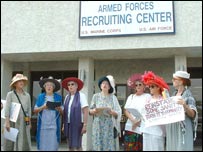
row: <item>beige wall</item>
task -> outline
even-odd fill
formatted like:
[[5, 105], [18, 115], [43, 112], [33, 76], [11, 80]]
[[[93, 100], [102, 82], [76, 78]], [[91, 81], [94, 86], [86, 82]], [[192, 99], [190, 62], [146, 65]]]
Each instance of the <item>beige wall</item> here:
[[147, 35], [143, 36], [119, 37], [86, 39], [79, 39], [78, 35], [79, 31], [79, 1], [68, 1], [70, 2], [63, 1], [59, 2], [55, 1], [22, 1], [24, 2], [16, 1], [1, 1], [1, 33], [2, 37], [1, 44], [1, 49], [2, 53], [37, 52], [75, 51], [106, 50], [128, 49], [153, 48], [181, 47], [196, 46], [202, 46], [202, 1], [174, 1], [175, 22], [176, 34]]
[[[92, 94], [92, 80], [95, 86], [96, 92], [99, 91], [97, 83], [100, 77], [110, 74], [114, 76], [117, 84], [125, 84], [129, 76], [134, 73], [142, 73], [146, 70], [151, 70], [165, 79], [170, 84], [171, 78], [176, 66], [182, 66], [186, 60], [187, 67], [202, 67], [202, 1], [174, 1], [175, 23], [176, 34], [165, 34], [139, 35], [120, 37], [107, 37], [89, 38], [81, 39], [78, 37], [79, 33], [79, 1], [22, 1], [2, 1], [1, 4], [1, 90], [1, 98], [5, 99], [6, 95], [9, 90], [9, 86], [13, 71], [22, 71], [29, 77], [30, 71], [43, 71], [80, 70], [83, 68], [89, 72], [88, 87], [83, 90], [88, 95]], [[183, 62], [174, 62], [178, 55], [182, 58]], [[94, 74], [95, 80], [92, 79]]]

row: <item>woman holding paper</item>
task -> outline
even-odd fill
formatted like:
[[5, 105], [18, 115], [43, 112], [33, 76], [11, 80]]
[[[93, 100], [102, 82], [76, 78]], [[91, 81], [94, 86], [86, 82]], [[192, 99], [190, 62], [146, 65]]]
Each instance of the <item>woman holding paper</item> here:
[[142, 151], [143, 144], [143, 140], [141, 128], [143, 127], [142, 117], [141, 115], [144, 108], [144, 103], [149, 100], [150, 100], [151, 96], [150, 94], [146, 93], [145, 92], [145, 86], [142, 80], [142, 74], [137, 73], [139, 74], [134, 74], [130, 76], [127, 82], [128, 87], [134, 90], [134, 93], [128, 96], [126, 103], [124, 107], [124, 112], [128, 119], [125, 125], [124, 145], [124, 150], [127, 151]]
[[183, 107], [185, 111], [185, 119], [184, 121], [168, 124], [166, 126], [167, 135], [166, 138], [166, 150], [169, 151], [193, 151], [194, 145], [193, 137], [195, 141], [196, 136], [196, 132], [198, 121], [197, 123], [198, 118], [198, 115], [196, 106], [196, 102], [189, 88], [187, 87], [191, 86], [190, 75], [188, 72], [184, 71], [176, 71], [173, 75], [173, 80], [172, 78], [173, 85], [176, 90], [173, 94], [173, 95], [177, 97], [181, 97], [177, 100], [177, 103], [183, 105]]
[[[6, 99], [5, 112], [5, 116], [6, 118], [5, 123], [5, 127], [8, 132], [9, 132], [11, 127], [18, 129], [18, 135], [15, 143], [11, 143], [11, 141], [5, 140], [4, 143], [4, 151], [14, 151], [12, 150], [19, 151], [30, 151], [31, 149], [31, 138], [30, 133], [31, 123], [29, 117], [30, 119], [31, 115], [31, 101], [30, 96], [27, 92], [23, 90], [23, 88], [27, 83], [28, 80], [27, 77], [22, 74], [16, 74], [12, 79], [10, 86], [12, 90], [13, 91], [8, 92]], [[10, 110], [11, 110], [12, 103], [17, 103], [22, 105], [18, 114], [17, 113], [14, 115], [18, 115], [16, 122], [14, 122], [14, 123], [9, 120], [11, 120], [10, 116], [11, 112]], [[28, 119], [25, 121], [25, 118], [29, 118]], [[18, 99], [19, 97], [19, 101]]]
[[99, 79], [98, 84], [98, 85], [100, 89], [102, 91], [93, 95], [89, 112], [89, 114], [94, 116], [92, 128], [92, 137], [93, 151], [118, 151], [119, 149], [119, 142], [120, 124], [121, 114], [122, 112], [116, 96], [114, 95], [115, 91], [115, 84], [113, 76], [109, 75]]
[[[63, 111], [62, 102], [62, 96], [56, 93], [60, 88], [60, 84], [57, 80], [50, 76], [49, 78], [45, 78], [41, 80], [40, 81], [39, 83], [41, 88], [45, 90], [46, 91], [42, 93], [38, 96], [34, 109], [34, 113], [38, 113], [37, 128], [37, 133], [36, 137], [37, 143], [37, 149], [41, 151], [57, 151], [59, 147], [60, 139], [61, 126], [60, 117]], [[53, 103], [52, 106], [47, 106], [47, 102]], [[60, 103], [59, 105], [54, 103]], [[56, 108], [55, 105], [58, 105]]]
[[[155, 125], [153, 126], [145, 127], [143, 130], [143, 151], [163, 151], [165, 150], [164, 145], [165, 147], [165, 140], [166, 132], [165, 125]], [[169, 86], [167, 84], [164, 80], [164, 79], [155, 74], [151, 71], [148, 71], [142, 76], [144, 84], [148, 86], [150, 90], [150, 92], [152, 96], [151, 100], [149, 100], [148, 104], [163, 100], [164, 99], [162, 95], [162, 93], [164, 90], [165, 89], [169, 90]], [[156, 108], [155, 110], [157, 110]]]

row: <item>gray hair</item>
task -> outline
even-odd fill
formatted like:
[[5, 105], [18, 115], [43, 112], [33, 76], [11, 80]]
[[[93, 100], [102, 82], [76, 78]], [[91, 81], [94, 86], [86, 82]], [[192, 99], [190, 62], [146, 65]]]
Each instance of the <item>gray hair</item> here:
[[48, 81], [42, 86], [45, 88], [47, 83], [50, 82], [55, 90], [55, 84], [52, 82]]

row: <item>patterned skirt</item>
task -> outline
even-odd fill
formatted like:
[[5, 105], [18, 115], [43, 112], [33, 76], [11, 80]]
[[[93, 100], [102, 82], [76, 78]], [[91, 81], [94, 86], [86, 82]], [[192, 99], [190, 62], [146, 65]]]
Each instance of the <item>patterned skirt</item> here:
[[135, 132], [125, 131], [124, 140], [124, 150], [127, 151], [142, 151], [143, 149], [143, 136], [141, 134], [133, 133]]

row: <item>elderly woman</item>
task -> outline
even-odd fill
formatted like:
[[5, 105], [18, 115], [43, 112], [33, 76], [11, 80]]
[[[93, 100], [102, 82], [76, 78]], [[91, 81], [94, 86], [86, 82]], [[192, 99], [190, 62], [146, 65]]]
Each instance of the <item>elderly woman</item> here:
[[[128, 119], [125, 126], [124, 145], [124, 150], [127, 151], [142, 151], [143, 145], [143, 139], [141, 130], [143, 125], [143, 123], [141, 117], [142, 112], [144, 108], [145, 103], [150, 100], [151, 96], [150, 94], [146, 93], [145, 92], [145, 86], [142, 80], [142, 74], [136, 73], [132, 75], [131, 75], [127, 81], [127, 84], [129, 88], [134, 89], [134, 93], [130, 94], [127, 99], [126, 103], [124, 107], [124, 113]], [[138, 112], [139, 115], [136, 116], [131, 113], [129, 109], [131, 109]]]
[[64, 103], [64, 124], [62, 129], [64, 130], [64, 134], [67, 140], [67, 143], [70, 151], [76, 150], [81, 152], [82, 148], [82, 135], [87, 132], [86, 126], [87, 128], [88, 112], [88, 103], [85, 94], [79, 91], [83, 88], [83, 82], [79, 79], [75, 77], [71, 77], [64, 79], [62, 82], [62, 87], [66, 89], [69, 92], [65, 98]]
[[[165, 125], [154, 125], [156, 126], [145, 127], [143, 130], [143, 151], [164, 151], [165, 149], [165, 140], [166, 132]], [[159, 76], [154, 74], [152, 71], [147, 71], [143, 76], [143, 81], [145, 85], [149, 86], [150, 92], [152, 96], [151, 100], [148, 101], [148, 103], [153, 103], [157, 101], [163, 100], [162, 91], [163, 93], [164, 89], [169, 90], [169, 87], [162, 77]]]
[[[47, 78], [41, 79], [39, 83], [41, 88], [45, 90], [45, 92], [44, 92], [39, 95], [34, 108], [34, 113], [38, 113], [37, 128], [37, 133], [36, 137], [37, 143], [37, 149], [41, 151], [57, 151], [59, 147], [60, 139], [60, 132], [61, 128], [60, 123], [61, 125], [60, 118], [61, 113], [62, 115], [63, 110], [62, 103], [62, 96], [56, 93], [60, 88], [60, 83], [52, 77]], [[52, 106], [48, 106], [48, 103], [51, 103]]]
[[166, 126], [166, 134], [167, 132], [166, 141], [166, 150], [169, 151], [193, 151], [194, 145], [193, 137], [196, 137], [197, 119], [198, 115], [197, 113], [196, 102], [189, 88], [187, 87], [191, 86], [190, 75], [188, 72], [184, 71], [176, 71], [173, 75], [173, 80], [172, 78], [173, 85], [176, 90], [173, 94], [173, 96], [179, 96], [183, 97], [176, 101], [183, 106], [185, 110], [185, 119], [184, 121], [168, 124]]
[[8, 92], [6, 99], [5, 114], [6, 119], [5, 122], [5, 129], [6, 127], [7, 131], [10, 131], [11, 124], [9, 115], [10, 113], [11, 108], [11, 104], [14, 102], [19, 103], [21, 104], [21, 108], [16, 122], [15, 121], [14, 127], [18, 129], [19, 131], [17, 138], [17, 140], [14, 144], [14, 149], [13, 149], [12, 145], [11, 143], [10, 145], [8, 140], [5, 140], [4, 145], [5, 146], [4, 149], [6, 151], [14, 151], [12, 150], [19, 151], [30, 151], [31, 149], [31, 139], [30, 132], [31, 124], [30, 119], [27, 119], [27, 122], [25, 122], [25, 118], [30, 118], [31, 116], [31, 101], [30, 96], [27, 92], [23, 90], [23, 88], [27, 83], [28, 80], [27, 77], [21, 74], [16, 74], [12, 79], [10, 86], [12, 89], [12, 91]]
[[101, 92], [94, 94], [91, 103], [89, 114], [94, 116], [93, 123], [92, 137], [93, 151], [115, 151], [119, 150], [118, 132], [119, 133], [120, 133], [120, 129], [121, 109], [116, 96], [113, 94], [115, 91], [115, 87], [114, 89], [115, 83], [113, 77], [109, 75], [101, 78], [98, 83], [99, 89], [100, 87]]

